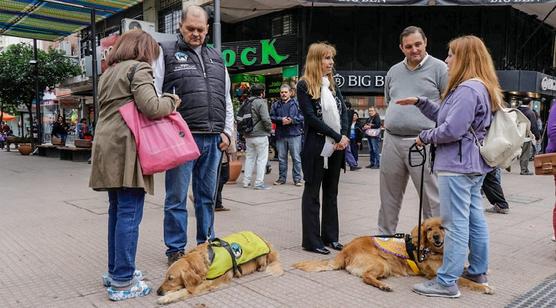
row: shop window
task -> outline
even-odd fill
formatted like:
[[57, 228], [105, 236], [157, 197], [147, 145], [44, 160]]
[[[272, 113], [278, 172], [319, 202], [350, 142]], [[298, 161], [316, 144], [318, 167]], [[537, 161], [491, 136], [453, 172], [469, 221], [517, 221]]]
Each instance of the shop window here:
[[287, 35], [294, 34], [296, 33], [295, 24], [294, 18], [292, 14], [286, 14], [288, 15], [284, 15], [276, 17], [272, 19], [272, 37]]
[[179, 23], [181, 19], [182, 12], [181, 8], [176, 10], [172, 10], [164, 12], [161, 12], [161, 14], [159, 18], [159, 31], [165, 33], [171, 33], [169, 34], [177, 33], [177, 29], [179, 28]]

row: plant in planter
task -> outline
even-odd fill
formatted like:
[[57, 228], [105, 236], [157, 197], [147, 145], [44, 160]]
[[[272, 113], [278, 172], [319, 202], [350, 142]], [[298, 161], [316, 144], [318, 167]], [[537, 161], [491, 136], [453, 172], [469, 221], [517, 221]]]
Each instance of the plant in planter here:
[[28, 155], [32, 153], [33, 149], [32, 143], [33, 141], [33, 139], [28, 137], [19, 137], [15, 140], [18, 144], [18, 149], [21, 155]]

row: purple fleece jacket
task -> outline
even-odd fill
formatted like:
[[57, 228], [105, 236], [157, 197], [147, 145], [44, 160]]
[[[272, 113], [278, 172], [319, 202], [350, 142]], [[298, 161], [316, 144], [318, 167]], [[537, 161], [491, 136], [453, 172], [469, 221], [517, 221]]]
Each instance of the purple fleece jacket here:
[[547, 153], [551, 153], [556, 152], [556, 103], [554, 103], [551, 108], [550, 110], [548, 119], [546, 125], [547, 125], [547, 129], [548, 143], [545, 152]]
[[470, 127], [472, 127], [478, 139], [483, 140], [490, 123], [492, 116], [488, 91], [481, 82], [474, 80], [469, 80], [460, 84], [454, 91], [450, 92], [440, 105], [433, 103], [425, 97], [420, 97], [416, 105], [426, 117], [436, 122], [436, 127], [432, 129], [423, 131], [418, 135], [423, 142], [436, 144], [436, 149], [434, 165], [434, 171], [441, 172], [449, 172], [465, 174], [485, 174], [493, 169], [483, 161], [473, 135], [470, 131]]

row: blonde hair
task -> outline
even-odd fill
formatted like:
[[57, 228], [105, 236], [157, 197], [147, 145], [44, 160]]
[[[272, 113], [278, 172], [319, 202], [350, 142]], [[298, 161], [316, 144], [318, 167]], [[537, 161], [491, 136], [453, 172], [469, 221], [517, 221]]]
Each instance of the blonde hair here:
[[503, 96], [496, 73], [492, 59], [487, 48], [481, 39], [472, 35], [467, 35], [452, 40], [449, 44], [449, 48], [453, 55], [453, 61], [450, 66], [448, 84], [447, 88], [443, 96], [444, 99], [449, 92], [453, 90], [464, 81], [475, 78], [480, 79], [485, 86], [490, 96], [491, 108], [492, 112], [496, 111], [502, 108], [503, 102], [502, 100]]
[[[307, 85], [308, 93], [313, 99], [319, 99], [322, 83], [322, 78], [324, 74], [322, 67], [322, 59], [329, 53], [331, 53], [333, 58], [336, 54], [336, 50], [334, 46], [324, 42], [310, 44], [307, 55], [304, 69], [304, 73], [301, 79], [305, 81]], [[330, 82], [330, 90], [335, 94], [335, 82], [332, 73], [328, 73], [327, 76]]]

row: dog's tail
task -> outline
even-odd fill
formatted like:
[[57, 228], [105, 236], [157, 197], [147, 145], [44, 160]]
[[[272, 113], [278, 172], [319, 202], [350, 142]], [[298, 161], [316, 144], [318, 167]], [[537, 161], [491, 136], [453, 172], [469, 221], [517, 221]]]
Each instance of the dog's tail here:
[[293, 264], [293, 267], [307, 272], [314, 272], [327, 271], [343, 269], [345, 266], [344, 257], [339, 253], [335, 258], [331, 259], [323, 260], [309, 260], [303, 261]]

